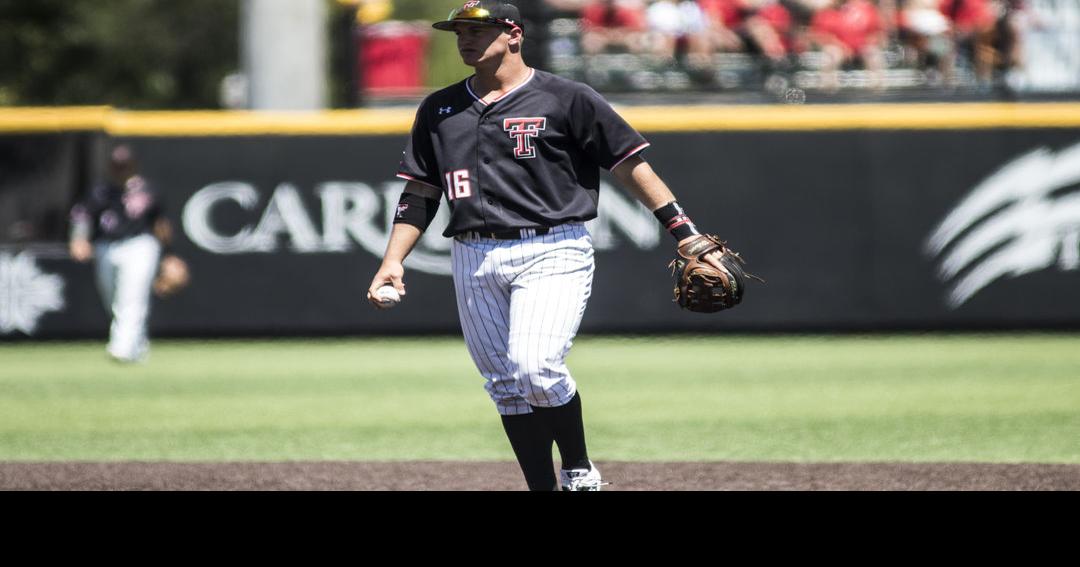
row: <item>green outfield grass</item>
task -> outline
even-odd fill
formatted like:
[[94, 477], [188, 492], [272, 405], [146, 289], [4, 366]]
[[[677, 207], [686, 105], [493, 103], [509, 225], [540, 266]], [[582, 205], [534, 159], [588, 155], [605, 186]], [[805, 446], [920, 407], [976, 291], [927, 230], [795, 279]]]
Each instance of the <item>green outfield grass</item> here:
[[[581, 338], [569, 361], [581, 386], [592, 455], [595, 460], [946, 461], [1080, 463], [1080, 335], [929, 336], [716, 338], [696, 340], [655, 338]], [[100, 343], [0, 345], [0, 461], [94, 460], [508, 460], [513, 458], [493, 408], [459, 339], [407, 339], [382, 341], [354, 340], [219, 342], [158, 341], [149, 364], [127, 368], [109, 362]]]

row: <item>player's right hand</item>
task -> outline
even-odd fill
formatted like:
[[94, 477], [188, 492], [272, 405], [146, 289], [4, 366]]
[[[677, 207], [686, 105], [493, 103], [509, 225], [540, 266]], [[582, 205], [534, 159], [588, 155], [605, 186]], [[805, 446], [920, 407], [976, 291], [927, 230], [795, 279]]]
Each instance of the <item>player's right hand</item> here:
[[382, 309], [389, 308], [384, 305], [376, 298], [375, 294], [378, 289], [384, 285], [389, 284], [393, 286], [402, 298], [407, 294], [403, 283], [404, 269], [402, 264], [398, 262], [384, 262], [374, 277], [368, 291], [367, 295], [368, 301], [377, 308]]
[[93, 256], [93, 247], [89, 241], [81, 239], [71, 241], [69, 246], [69, 250], [72, 258], [78, 262], [84, 263], [90, 260]]

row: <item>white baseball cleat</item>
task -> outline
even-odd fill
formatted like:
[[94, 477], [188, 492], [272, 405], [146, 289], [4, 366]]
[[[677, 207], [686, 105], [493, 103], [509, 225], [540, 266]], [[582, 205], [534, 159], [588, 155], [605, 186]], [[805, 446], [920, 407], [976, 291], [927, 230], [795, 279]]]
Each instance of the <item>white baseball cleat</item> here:
[[566, 470], [560, 470], [560, 483], [562, 491], [600, 491], [602, 486], [606, 484], [602, 482], [600, 472], [590, 460], [590, 469], [583, 468]]

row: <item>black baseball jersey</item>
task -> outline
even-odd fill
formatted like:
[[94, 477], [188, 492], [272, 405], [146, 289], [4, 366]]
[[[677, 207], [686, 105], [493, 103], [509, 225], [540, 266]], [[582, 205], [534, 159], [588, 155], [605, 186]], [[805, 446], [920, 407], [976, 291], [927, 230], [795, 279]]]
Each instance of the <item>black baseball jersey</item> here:
[[397, 176], [441, 189], [447, 198], [452, 214], [445, 236], [471, 231], [493, 232], [511, 229], [549, 227], [569, 222], [587, 221], [596, 217], [599, 188], [599, 168], [611, 169], [650, 145], [595, 91], [588, 86], [534, 69], [527, 80], [491, 103], [485, 103], [473, 93], [468, 79], [430, 95], [420, 106]]
[[112, 183], [108, 183], [95, 186], [84, 201], [74, 207], [72, 213], [72, 221], [76, 224], [83, 224], [89, 227], [90, 236], [94, 240], [116, 241], [152, 232], [153, 226], [162, 214], [162, 209], [156, 196], [141, 176], [132, 176], [123, 187]]

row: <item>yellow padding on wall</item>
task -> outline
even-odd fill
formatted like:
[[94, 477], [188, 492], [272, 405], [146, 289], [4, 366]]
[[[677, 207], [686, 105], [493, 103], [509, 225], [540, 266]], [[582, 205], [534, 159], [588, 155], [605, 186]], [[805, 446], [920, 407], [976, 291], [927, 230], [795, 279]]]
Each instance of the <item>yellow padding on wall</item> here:
[[[966, 103], [942, 104], [890, 104], [730, 106], [618, 106], [619, 112], [637, 128], [646, 132], [736, 131], [779, 131], [893, 129], [916, 130], [1014, 128], [1080, 128], [1080, 103]], [[403, 135], [410, 131], [415, 111], [413, 107], [315, 112], [245, 112], [215, 111], [153, 112], [115, 110], [107, 107], [78, 107], [74, 108], [0, 108], [0, 133], [32, 133], [74, 131], [104, 131], [117, 136], [217, 136], [274, 135], [295, 136], [318, 135]]]

